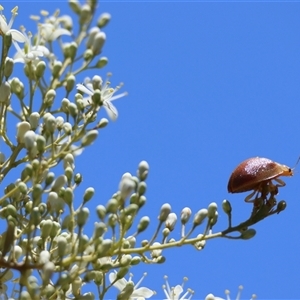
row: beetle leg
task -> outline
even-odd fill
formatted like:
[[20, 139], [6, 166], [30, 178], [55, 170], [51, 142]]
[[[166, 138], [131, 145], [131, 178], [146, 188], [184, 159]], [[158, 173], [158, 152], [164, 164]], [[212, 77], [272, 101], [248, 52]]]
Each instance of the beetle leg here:
[[257, 197], [258, 194], [256, 195], [255, 199], [251, 199], [255, 194], [255, 193], [259, 193], [257, 192], [259, 191], [255, 190], [245, 198], [245, 202], [252, 203], [253, 203]]
[[278, 187], [282, 187], [286, 185], [286, 183], [282, 180], [278, 178], [275, 178], [273, 179], [279, 183], [275, 185]]

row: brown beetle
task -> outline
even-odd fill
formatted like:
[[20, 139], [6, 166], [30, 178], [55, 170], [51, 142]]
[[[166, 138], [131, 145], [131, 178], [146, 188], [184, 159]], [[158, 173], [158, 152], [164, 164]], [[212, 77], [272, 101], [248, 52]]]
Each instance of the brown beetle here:
[[[253, 190], [253, 192], [245, 198], [245, 202], [254, 202], [255, 200], [251, 200], [251, 197], [256, 193], [261, 192], [262, 196], [264, 199], [269, 192], [272, 195], [276, 195], [278, 192], [278, 187], [285, 186], [285, 182], [277, 177], [284, 176], [293, 176], [293, 171], [290, 167], [278, 163], [266, 158], [254, 157], [255, 158], [250, 158], [244, 161], [240, 164], [237, 167], [232, 173], [228, 183], [228, 192], [233, 193], [239, 193]], [[278, 183], [274, 185], [272, 182], [272, 179]]]

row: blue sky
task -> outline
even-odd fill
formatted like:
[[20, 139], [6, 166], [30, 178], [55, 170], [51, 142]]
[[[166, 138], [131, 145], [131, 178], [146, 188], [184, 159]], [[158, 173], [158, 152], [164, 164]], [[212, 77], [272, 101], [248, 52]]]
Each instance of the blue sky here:
[[[244, 159], [255, 156], [263, 156], [293, 168], [300, 154], [299, 130], [300, 122], [300, 2], [292, 2], [113, 2], [107, 1], [99, 4], [99, 13], [108, 12], [113, 16], [111, 22], [105, 30], [107, 41], [102, 55], [109, 57], [109, 63], [105, 70], [91, 72], [90, 77], [97, 74], [105, 77], [106, 72], [113, 72], [112, 85], [125, 82], [124, 90], [130, 94], [114, 103], [119, 112], [119, 119], [101, 132], [94, 146], [86, 150], [77, 163], [76, 170], [84, 175], [82, 190], [91, 185], [96, 187], [96, 195], [90, 207], [105, 203], [117, 189], [121, 175], [127, 171], [134, 174], [140, 160], [147, 160], [150, 165], [147, 195], [148, 202], [142, 213], [150, 216], [153, 223], [149, 231], [140, 238], [148, 238], [155, 228], [160, 206], [166, 202], [170, 203], [173, 211], [179, 215], [182, 208], [188, 206], [195, 212], [215, 201], [220, 207], [223, 199], [229, 199], [233, 207], [233, 223], [237, 224], [246, 219], [251, 212], [252, 206], [244, 202], [245, 194], [227, 194], [227, 183], [232, 170]], [[147, 270], [148, 275], [144, 282], [146, 286], [157, 291], [157, 299], [162, 297], [163, 276], [167, 274], [172, 285], [180, 283], [185, 275], [189, 278], [187, 286], [196, 291], [194, 299], [203, 299], [209, 292], [222, 297], [226, 288], [235, 296], [239, 284], [244, 286], [243, 298], [249, 298], [254, 293], [261, 299], [300, 299], [299, 277], [300, 257], [300, 224], [299, 219], [300, 197], [299, 170], [294, 177], [285, 179], [286, 187], [280, 189], [278, 200], [286, 199], [287, 209], [280, 214], [266, 219], [253, 227], [258, 232], [253, 239], [246, 241], [219, 239], [209, 241], [203, 251], [197, 252], [192, 246], [165, 251], [166, 263], [162, 265], [140, 265], [134, 272], [136, 281]], [[63, 14], [68, 13], [66, 2], [33, 2], [19, 1], [18, 23], [26, 26], [28, 14], [38, 14], [41, 9], [47, 9], [52, 13], [58, 6]], [[227, 224], [226, 215], [219, 208], [219, 220], [213, 231], [225, 230]], [[174, 238], [179, 239], [180, 231], [179, 225], [173, 233]], [[4, 2], [7, 17], [12, 5]]]

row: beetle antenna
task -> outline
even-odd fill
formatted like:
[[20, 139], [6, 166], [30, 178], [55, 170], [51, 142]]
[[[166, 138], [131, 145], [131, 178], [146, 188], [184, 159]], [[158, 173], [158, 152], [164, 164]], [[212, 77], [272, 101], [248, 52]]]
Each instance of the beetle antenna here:
[[300, 160], [300, 155], [294, 167], [293, 166], [293, 171], [295, 169], [298, 164]]

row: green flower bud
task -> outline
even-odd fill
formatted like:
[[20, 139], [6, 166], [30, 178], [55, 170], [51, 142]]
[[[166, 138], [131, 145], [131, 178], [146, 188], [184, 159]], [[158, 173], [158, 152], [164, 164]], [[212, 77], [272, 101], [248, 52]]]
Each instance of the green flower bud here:
[[36, 226], [40, 224], [41, 219], [41, 215], [40, 211], [38, 207], [33, 207], [33, 208], [31, 212], [30, 219], [33, 225]]
[[78, 113], [78, 109], [76, 105], [77, 104], [71, 103], [70, 103], [68, 107], [68, 110], [71, 116], [75, 119], [77, 117]]
[[51, 239], [52, 239], [58, 235], [61, 230], [61, 228], [60, 223], [59, 223], [55, 221], [53, 221], [52, 226], [52, 228], [50, 234]]
[[56, 91], [53, 89], [49, 89], [51, 90], [48, 90], [44, 98], [44, 99], [43, 103], [47, 106], [45, 107], [51, 107], [53, 104], [54, 100], [56, 96]]
[[168, 216], [171, 212], [171, 208], [170, 204], [166, 203], [162, 205], [160, 211], [160, 216], [159, 214], [158, 218], [160, 222], [165, 222]]
[[55, 266], [53, 262], [50, 261], [46, 263], [45, 264], [42, 269], [42, 273], [43, 281], [48, 282], [49, 282], [52, 275], [55, 270]]
[[197, 226], [201, 224], [208, 215], [208, 210], [206, 209], [201, 209], [195, 214], [193, 222], [194, 226]]
[[28, 190], [27, 187], [27, 186], [24, 182], [20, 182], [18, 185], [19, 191], [24, 195], [26, 195]]
[[82, 139], [81, 142], [81, 146], [86, 147], [84, 146], [88, 146], [90, 145], [94, 142], [98, 135], [98, 131], [96, 130], [91, 130], [89, 131], [88, 131]]
[[61, 236], [58, 236], [56, 240], [57, 242], [57, 247], [58, 255], [61, 259], [65, 255], [65, 251], [67, 247], [68, 243], [65, 237]]
[[81, 11], [81, 7], [79, 2], [76, 0], [69, 0], [68, 2], [70, 7], [75, 14], [79, 15]]
[[11, 75], [13, 71], [14, 63], [14, 62], [12, 58], [6, 57], [4, 67], [4, 75], [6, 78], [7, 80]]
[[80, 16], [79, 23], [80, 25], [84, 25], [85, 23], [89, 22], [91, 17], [92, 17], [92, 14], [90, 6], [86, 4], [82, 5], [80, 12]]
[[103, 236], [106, 231], [107, 231], [106, 224], [102, 222], [95, 222], [94, 225], [94, 230], [93, 239], [95, 239]]
[[66, 135], [71, 135], [72, 133], [72, 126], [69, 122], [65, 122], [63, 125], [63, 131], [64, 131]]
[[52, 114], [50, 117], [49, 115], [45, 121], [44, 127], [47, 133], [52, 134], [53, 134], [56, 129], [56, 119]]
[[37, 112], [33, 112], [29, 117], [30, 128], [34, 131], [36, 130], [39, 124], [40, 116], [41, 115]]
[[256, 235], [256, 231], [253, 229], [247, 229], [246, 231], [242, 232], [241, 237], [240, 235], [241, 239], [247, 240], [252, 238]]
[[24, 145], [27, 150], [30, 151], [34, 148], [36, 148], [36, 135], [34, 131], [30, 130], [26, 132], [24, 136]]
[[82, 181], [82, 175], [79, 173], [77, 173], [74, 177], [74, 181], [76, 185], [79, 185]]
[[43, 77], [46, 69], [46, 63], [43, 61], [39, 61], [36, 67], [35, 74], [37, 78], [38, 79]]
[[64, 202], [62, 198], [58, 197], [58, 194], [55, 192], [50, 192], [48, 196], [47, 203], [49, 207], [51, 212], [53, 212], [58, 213], [62, 211], [64, 207]]
[[67, 113], [69, 113], [69, 109], [68, 108], [71, 102], [66, 98], [63, 98], [61, 102], [61, 108], [60, 108], [62, 112]]
[[98, 216], [100, 220], [104, 221], [106, 214], [106, 209], [103, 205], [99, 205], [96, 207], [96, 211]]
[[109, 22], [111, 18], [111, 15], [108, 13], [102, 13], [99, 17], [97, 21], [97, 26], [100, 28], [104, 28]]
[[95, 35], [93, 43], [91, 50], [93, 51], [94, 56], [95, 56], [101, 53], [103, 47], [106, 40], [106, 35], [105, 33], [100, 31]]
[[209, 219], [214, 218], [215, 214], [217, 211], [217, 204], [214, 202], [213, 202], [209, 204], [208, 209], [208, 215], [207, 215]]
[[45, 150], [46, 141], [44, 136], [38, 135], [36, 139], [36, 143], [37, 151], [41, 154], [43, 154]]
[[49, 220], [45, 220], [43, 223], [42, 221], [40, 225], [41, 227], [41, 238], [43, 239], [47, 239], [50, 235], [51, 230], [53, 225], [53, 221]]
[[95, 191], [94, 188], [90, 187], [86, 189], [84, 195], [83, 200], [84, 200], [83, 202], [85, 203], [89, 201], [94, 195]]
[[147, 216], [145, 216], [141, 218], [139, 223], [138, 225], [137, 232], [140, 233], [146, 230], [148, 226], [150, 223], [150, 218]]
[[74, 197], [73, 190], [70, 188], [68, 186], [65, 190], [64, 196], [64, 200], [69, 207], [71, 207], [73, 202]]
[[64, 173], [67, 178], [69, 184], [70, 183], [71, 183], [74, 173], [73, 174], [73, 169], [71, 167], [67, 167], [66, 169], [65, 167], [65, 171]]
[[13, 80], [11, 82], [11, 88], [12, 92], [16, 94], [19, 99], [22, 100], [24, 97], [24, 84], [17, 78], [13, 78]]
[[165, 223], [166, 229], [167, 227], [170, 231], [174, 231], [173, 230], [176, 224], [177, 220], [177, 215], [174, 213], [170, 213], [168, 216], [167, 221], [166, 219]]
[[134, 256], [131, 261], [131, 264], [132, 266], [137, 265], [141, 262], [141, 258], [138, 256]]
[[105, 239], [97, 248], [98, 257], [102, 257], [106, 256], [107, 252], [110, 250], [111, 250], [113, 244], [112, 240], [108, 239]]
[[106, 212], [109, 213], [116, 213], [118, 211], [119, 203], [116, 199], [110, 199], [107, 204], [106, 207]]
[[60, 74], [60, 72], [62, 68], [63, 65], [61, 61], [55, 61], [52, 69], [52, 74], [53, 78], [59, 78]]
[[88, 49], [84, 51], [83, 57], [85, 61], [89, 61], [93, 59], [94, 55], [92, 50], [90, 49]]
[[40, 252], [39, 258], [39, 262], [40, 264], [44, 264], [50, 261], [50, 252], [46, 250], [44, 250]]
[[96, 66], [98, 69], [104, 68], [108, 63], [108, 58], [106, 57], [102, 57], [97, 61]]
[[277, 209], [276, 209], [278, 214], [282, 211], [286, 209], [287, 204], [286, 201], [283, 200], [281, 201], [277, 204]]
[[145, 181], [148, 175], [149, 169], [149, 164], [145, 161], [141, 161], [138, 167], [137, 174], [138, 177], [141, 181]]
[[143, 194], [141, 197], [140, 195], [138, 202], [139, 208], [140, 208], [145, 205], [146, 201], [146, 198]]
[[76, 79], [74, 75], [72, 74], [68, 76], [66, 81], [66, 85], [65, 87], [67, 92], [71, 92], [73, 90], [75, 83]]
[[184, 226], [189, 220], [192, 212], [191, 209], [188, 207], [184, 207], [186, 208], [182, 209], [181, 214], [181, 222]]
[[132, 258], [131, 255], [123, 255], [120, 260], [120, 266], [123, 267], [129, 266], [131, 263]]
[[57, 177], [52, 187], [52, 191], [59, 192], [61, 188], [65, 185], [66, 185], [67, 181], [67, 177], [64, 175], [59, 175], [61, 176]]
[[80, 227], [84, 226], [88, 219], [89, 215], [89, 209], [85, 207], [84, 207], [78, 211], [77, 216], [77, 223], [79, 227]]
[[24, 143], [24, 137], [27, 131], [29, 131], [31, 127], [29, 122], [24, 121], [17, 124], [17, 141], [20, 143]]
[[126, 276], [129, 270], [129, 267], [123, 267], [121, 268], [120, 268], [116, 275], [116, 277], [118, 280], [124, 278], [125, 274]]
[[32, 210], [33, 206], [33, 202], [32, 201], [28, 201], [25, 205], [25, 214], [30, 214]]

